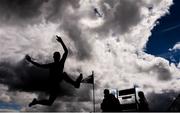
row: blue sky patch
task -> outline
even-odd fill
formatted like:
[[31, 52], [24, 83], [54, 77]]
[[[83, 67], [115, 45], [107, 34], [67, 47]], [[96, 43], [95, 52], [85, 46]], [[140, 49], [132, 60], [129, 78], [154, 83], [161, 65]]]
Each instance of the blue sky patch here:
[[159, 23], [152, 31], [152, 36], [150, 37], [146, 47], [146, 52], [153, 55], [162, 57], [176, 64], [178, 64], [180, 60], [180, 52], [179, 50], [175, 51], [171, 51], [168, 49], [173, 48], [173, 46], [178, 42], [180, 42], [180, 13], [179, 15], [180, 7], [180, 0], [174, 0], [174, 5], [171, 6], [170, 10], [170, 14], [167, 15], [159, 19]]

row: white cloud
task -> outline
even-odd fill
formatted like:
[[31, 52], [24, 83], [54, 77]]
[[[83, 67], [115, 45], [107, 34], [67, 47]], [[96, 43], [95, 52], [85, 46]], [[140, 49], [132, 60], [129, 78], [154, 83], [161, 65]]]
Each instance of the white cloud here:
[[[165, 89], [167, 91], [172, 90], [175, 92], [180, 91], [178, 90], [179, 82], [176, 77], [180, 76], [179, 70], [173, 64], [169, 66], [169, 63], [165, 59], [152, 56], [143, 52], [144, 47], [145, 47], [149, 37], [151, 35], [151, 31], [156, 24], [157, 19], [158, 19], [166, 14], [172, 4], [172, 0], [139, 0], [135, 1], [131, 0], [115, 0], [111, 1], [107, 0], [100, 0], [92, 3], [88, 2], [78, 1], [74, 4], [73, 0], [65, 1], [54, 0], [43, 5], [42, 12], [40, 14], [44, 19], [36, 24], [29, 25], [23, 24], [25, 26], [12, 25], [2, 26], [0, 29], [0, 34], [1, 38], [0, 43], [2, 49], [0, 51], [1, 56], [0, 60], [9, 62], [16, 63], [22, 60], [25, 54], [29, 54], [35, 58], [38, 62], [47, 62], [52, 61], [52, 53], [62, 47], [55, 42], [55, 34], [60, 34], [70, 50], [70, 54], [66, 62], [65, 69], [66, 72], [77, 75], [79, 71], [83, 72], [85, 77], [90, 74], [93, 69], [95, 72], [96, 94], [96, 106], [98, 110], [100, 110], [99, 105], [103, 97], [102, 90], [105, 88], [116, 88], [121, 89], [133, 87], [134, 84], [139, 85], [142, 90], [147, 94], [153, 92], [162, 94]], [[31, 109], [27, 108], [27, 105], [30, 100], [36, 96], [35, 94], [20, 92], [16, 91], [14, 95], [10, 95], [13, 93], [8, 92], [7, 96], [14, 99], [17, 98], [19, 103], [23, 106], [22, 111], [51, 111], [69, 111], [74, 110], [87, 111], [92, 110], [92, 105], [88, 102], [79, 102], [79, 108], [76, 103], [79, 99], [78, 94], [73, 97], [63, 97], [68, 98], [76, 102], [62, 102], [62, 98], [58, 99], [52, 108], [40, 106]], [[94, 6], [98, 7], [103, 13], [103, 18], [100, 18], [94, 14], [93, 9]], [[84, 86], [81, 90], [75, 90], [80, 92], [79, 95], [88, 95], [82, 91], [87, 90]], [[152, 10], [148, 8], [152, 6]], [[48, 11], [48, 13], [46, 9], [52, 9]]]
[[175, 50], [179, 50], [180, 48], [180, 42], [177, 43], [173, 46], [174, 47], [169, 49], [170, 51]]
[[7, 94], [9, 92], [7, 91], [8, 89], [6, 86], [2, 85], [0, 85], [1, 90], [0, 91], [1, 95], [0, 93], [0, 100], [4, 102], [10, 102], [11, 101], [11, 97]]

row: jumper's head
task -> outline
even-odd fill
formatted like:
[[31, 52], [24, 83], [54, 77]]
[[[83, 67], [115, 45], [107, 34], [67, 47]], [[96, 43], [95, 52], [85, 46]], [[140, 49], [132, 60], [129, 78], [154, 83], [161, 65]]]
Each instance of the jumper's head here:
[[53, 56], [54, 60], [54, 62], [59, 62], [61, 57], [60, 53], [58, 52], [54, 52]]

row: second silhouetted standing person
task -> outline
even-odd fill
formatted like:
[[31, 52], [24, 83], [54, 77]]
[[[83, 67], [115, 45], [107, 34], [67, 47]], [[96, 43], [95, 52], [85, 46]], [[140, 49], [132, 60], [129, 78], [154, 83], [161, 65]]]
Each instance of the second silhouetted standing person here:
[[144, 111], [149, 111], [149, 106], [147, 101], [145, 97], [143, 92], [141, 91], [137, 93], [139, 94], [138, 95], [140, 99], [139, 98], [138, 108], [139, 106], [139, 111], [146, 112]]

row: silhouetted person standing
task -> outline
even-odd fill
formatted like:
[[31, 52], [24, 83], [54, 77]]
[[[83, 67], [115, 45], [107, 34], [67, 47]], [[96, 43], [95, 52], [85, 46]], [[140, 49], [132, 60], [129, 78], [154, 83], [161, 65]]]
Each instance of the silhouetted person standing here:
[[54, 62], [47, 64], [40, 64], [31, 60], [31, 57], [27, 55], [26, 56], [27, 61], [28, 61], [35, 65], [35, 66], [47, 69], [49, 69], [50, 75], [48, 80], [49, 88], [49, 99], [45, 100], [41, 100], [33, 99], [33, 101], [28, 105], [31, 107], [33, 105], [39, 104], [44, 105], [51, 106], [57, 97], [58, 95], [59, 87], [59, 83], [63, 80], [64, 80], [69, 83], [73, 85], [75, 88], [79, 88], [80, 86], [81, 81], [83, 77], [82, 78], [82, 74], [74, 81], [64, 72], [63, 71], [65, 62], [68, 54], [68, 50], [61, 38], [62, 37], [56, 36], [57, 37], [57, 41], [61, 44], [64, 50], [64, 55], [63, 53], [62, 59], [59, 52], [54, 52], [53, 56], [54, 60]]
[[120, 112], [121, 110], [121, 108], [119, 100], [112, 94], [110, 94], [108, 89], [105, 89], [104, 92], [104, 98], [102, 103], [101, 104], [101, 108], [103, 112]]
[[146, 112], [144, 111], [149, 111], [149, 106], [147, 101], [145, 97], [143, 92], [141, 91], [137, 93], [139, 94], [138, 95], [140, 99], [139, 100], [138, 107], [139, 105], [139, 111]]

